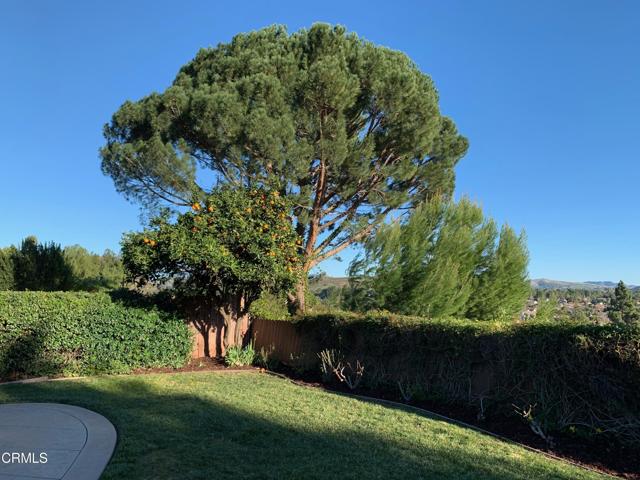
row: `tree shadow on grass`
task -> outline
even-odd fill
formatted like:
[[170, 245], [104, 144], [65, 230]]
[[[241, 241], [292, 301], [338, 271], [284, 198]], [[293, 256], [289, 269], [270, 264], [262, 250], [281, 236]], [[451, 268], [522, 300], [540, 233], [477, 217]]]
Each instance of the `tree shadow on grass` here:
[[48, 354], [44, 351], [45, 335], [39, 328], [33, 330], [24, 332], [20, 335], [10, 340], [0, 352], [0, 380], [14, 380], [22, 378], [26, 376], [33, 376], [34, 373], [45, 374], [54, 374], [63, 372], [63, 363], [60, 359], [56, 359], [54, 355]]
[[[359, 400], [343, 398], [322, 392], [305, 390], [281, 380], [254, 374], [193, 374], [166, 376], [100, 377], [88, 380], [0, 386], [0, 403], [26, 401], [69, 403], [96, 411], [110, 420], [118, 431], [118, 442], [115, 453], [102, 479], [245, 479], [334, 478], [338, 479], [401, 478], [483, 479], [546, 478], [591, 478], [585, 473], [559, 465], [543, 467], [547, 459], [532, 462], [529, 453], [500, 444], [494, 449], [478, 447], [483, 437], [475, 432], [456, 427], [456, 435], [451, 436], [451, 424], [415, 415], [400, 418], [407, 413], [380, 406], [359, 410]], [[427, 440], [418, 442], [402, 426], [406, 422], [422, 422]], [[393, 415], [386, 428], [380, 428], [380, 416]], [[333, 418], [340, 412], [347, 412], [344, 424]], [[281, 394], [295, 400], [283, 403]], [[278, 409], [288, 409], [286, 416]], [[214, 375], [229, 377], [223, 380]]]

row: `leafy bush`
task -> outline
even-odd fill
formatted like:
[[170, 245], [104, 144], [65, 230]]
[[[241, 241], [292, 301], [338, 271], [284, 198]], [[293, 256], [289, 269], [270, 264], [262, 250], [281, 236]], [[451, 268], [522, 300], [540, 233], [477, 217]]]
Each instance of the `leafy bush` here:
[[60, 292], [0, 292], [0, 378], [59, 374], [68, 375], [99, 373], [125, 373], [137, 368], [169, 366], [174, 367], [183, 366], [189, 357], [192, 346], [192, 338], [187, 326], [182, 320], [154, 309], [135, 308], [114, 302], [107, 294]]
[[601, 438], [614, 438], [625, 444], [640, 445], [640, 328], [623, 325], [593, 325], [576, 323], [529, 322], [525, 323], [476, 322], [454, 319], [428, 319], [375, 312], [366, 315], [338, 312], [333, 314], [309, 315], [295, 322], [307, 359], [315, 357], [317, 372], [321, 368], [318, 354], [323, 350], [340, 352], [345, 362], [366, 364], [366, 373], [362, 378], [362, 387], [416, 400], [426, 399], [442, 403], [470, 406], [478, 409], [479, 415], [504, 414], [518, 418], [518, 412], [527, 411], [536, 424], [547, 433], [563, 432]]
[[261, 318], [267, 320], [276, 320], [289, 319], [290, 315], [287, 306], [287, 297], [281, 294], [279, 295], [267, 292], [263, 292], [257, 300], [253, 302], [250, 308], [250, 314], [252, 317]]
[[225, 362], [228, 366], [232, 367], [241, 366], [247, 366], [252, 365], [256, 357], [256, 353], [251, 342], [243, 348], [240, 346], [233, 346], [227, 349], [225, 356]]

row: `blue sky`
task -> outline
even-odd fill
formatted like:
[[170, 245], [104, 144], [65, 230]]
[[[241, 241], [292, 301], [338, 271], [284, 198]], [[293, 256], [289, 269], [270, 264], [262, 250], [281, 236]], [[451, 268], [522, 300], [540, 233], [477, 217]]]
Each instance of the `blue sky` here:
[[[619, 280], [640, 285], [640, 214], [639, 210], [640, 160], [637, 144], [640, 138], [640, 2], [633, 0], [496, 1], [336, 2], [181, 2], [41, 2], [5, 0], [0, 17], [0, 201], [4, 209], [0, 225], [0, 245], [16, 243], [29, 233], [64, 245], [78, 243], [94, 251], [117, 249], [122, 232], [139, 228], [138, 209], [116, 193], [110, 179], [101, 175], [97, 151], [102, 143], [102, 127], [122, 102], [168, 87], [180, 66], [192, 58], [198, 49], [229, 40], [234, 34], [281, 22], [293, 31], [319, 21], [342, 24], [373, 42], [406, 52], [435, 82], [441, 94], [441, 108], [470, 140], [470, 151], [457, 168], [457, 196], [466, 195], [479, 202], [490, 216], [527, 231], [531, 256], [530, 276], [572, 280]], [[343, 273], [352, 252], [342, 262], [326, 261], [322, 269], [335, 276]]]

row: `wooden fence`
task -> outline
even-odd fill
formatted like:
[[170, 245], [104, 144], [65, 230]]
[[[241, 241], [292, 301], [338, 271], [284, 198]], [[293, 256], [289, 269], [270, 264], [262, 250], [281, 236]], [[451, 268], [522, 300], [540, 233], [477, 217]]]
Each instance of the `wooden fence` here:
[[255, 319], [252, 323], [252, 338], [254, 343], [254, 347], [257, 352], [262, 350], [281, 362], [286, 364], [304, 362], [306, 356], [310, 355], [314, 350], [314, 346], [309, 344], [309, 340], [305, 338], [298, 332], [295, 324], [287, 321], [274, 321], [259, 319]]
[[[252, 321], [248, 334], [253, 342], [255, 350], [267, 352], [274, 358], [284, 363], [289, 363], [293, 360], [304, 362], [305, 356], [309, 356], [315, 349], [296, 329], [295, 324], [285, 321], [271, 321], [257, 318]], [[191, 358], [212, 357], [219, 357], [224, 355], [223, 337], [224, 333], [223, 321], [211, 306], [203, 305], [195, 305], [189, 309], [188, 322], [189, 328], [193, 331], [195, 340]], [[248, 326], [245, 321], [241, 328], [246, 329]]]

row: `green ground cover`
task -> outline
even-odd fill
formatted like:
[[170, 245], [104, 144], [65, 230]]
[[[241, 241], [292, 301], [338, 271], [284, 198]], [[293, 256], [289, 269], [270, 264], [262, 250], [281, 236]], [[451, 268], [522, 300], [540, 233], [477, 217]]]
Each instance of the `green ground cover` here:
[[26, 401], [67, 403], [89, 408], [106, 416], [116, 426], [119, 436], [115, 454], [103, 475], [103, 479], [118, 479], [291, 478], [341, 478], [519, 479], [543, 478], [570, 479], [591, 479], [604, 477], [462, 427], [406, 410], [363, 401], [319, 390], [300, 387], [282, 379], [254, 372], [232, 373], [158, 374], [134, 376], [108, 376], [40, 383], [0, 386], [0, 403]]

